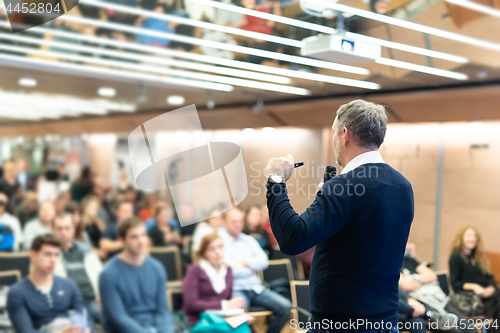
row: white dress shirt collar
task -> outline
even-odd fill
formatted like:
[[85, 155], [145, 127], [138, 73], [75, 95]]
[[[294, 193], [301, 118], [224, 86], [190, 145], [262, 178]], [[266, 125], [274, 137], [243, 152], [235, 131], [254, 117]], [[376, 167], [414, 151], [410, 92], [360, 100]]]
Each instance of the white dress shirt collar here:
[[226, 265], [222, 264], [217, 272], [214, 267], [206, 260], [202, 259], [199, 264], [201, 269], [207, 274], [211, 283], [213, 290], [218, 294], [225, 290], [226, 286], [226, 278], [227, 270]]
[[343, 174], [347, 173], [364, 164], [371, 163], [385, 163], [380, 154], [379, 151], [371, 151], [364, 153], [357, 156], [350, 161], [344, 168], [341, 173], [342, 174]]

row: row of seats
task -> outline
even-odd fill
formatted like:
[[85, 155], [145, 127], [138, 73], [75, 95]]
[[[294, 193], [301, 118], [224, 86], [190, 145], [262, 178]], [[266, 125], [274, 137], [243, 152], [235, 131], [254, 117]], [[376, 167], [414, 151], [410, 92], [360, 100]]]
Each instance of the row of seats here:
[[[266, 283], [280, 279], [284, 279], [289, 282], [291, 290], [292, 302], [294, 308], [302, 308], [302, 312], [295, 310], [292, 311], [293, 318], [302, 322], [308, 322], [309, 298], [308, 281], [303, 281], [304, 275], [301, 262], [297, 257], [285, 255], [278, 250], [274, 250], [272, 254], [272, 258], [280, 258], [269, 260], [269, 267], [263, 271], [259, 272], [261, 279]], [[163, 266], [167, 274], [167, 297], [171, 311], [182, 310], [182, 280], [184, 275], [180, 252], [178, 246], [168, 246], [166, 247], [154, 247], [150, 249], [150, 255], [159, 261]], [[0, 286], [10, 286], [29, 274], [30, 265], [30, 261], [28, 253], [0, 253], [0, 267], [2, 267], [2, 271], [0, 271]], [[272, 315], [272, 312], [260, 307], [251, 307], [248, 312], [254, 317], [263, 317]]]

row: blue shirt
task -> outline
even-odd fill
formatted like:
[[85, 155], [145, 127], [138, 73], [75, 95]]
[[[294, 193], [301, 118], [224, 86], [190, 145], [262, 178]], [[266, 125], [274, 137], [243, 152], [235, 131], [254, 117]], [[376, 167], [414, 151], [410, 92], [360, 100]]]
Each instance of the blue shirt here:
[[[180, 231], [180, 224], [177, 220], [173, 219], [169, 219], [168, 222], [173, 231], [174, 230]], [[145, 221], [146, 226], [146, 230], [148, 231], [156, 224], [156, 220], [153, 216]]]
[[[114, 241], [118, 240], [119, 238], [118, 232], [117, 229], [117, 222], [112, 222], [107, 225], [107, 226], [105, 230], [101, 235], [101, 239], [108, 239]], [[109, 254], [110, 257], [114, 257], [114, 256], [122, 251], [121, 249], [114, 252], [110, 253]]]
[[[241, 233], [240, 233], [236, 239], [228, 234], [226, 230], [221, 230], [219, 233], [223, 241], [225, 254], [224, 262], [232, 268], [234, 279], [233, 290], [252, 290], [258, 294], [265, 290], [261, 280], [257, 272], [264, 270], [269, 266], [268, 257], [254, 237]], [[237, 261], [244, 261], [248, 263], [249, 267], [246, 267], [240, 264], [236, 264]]]
[[68, 310], [82, 310], [84, 306], [83, 298], [78, 287], [74, 281], [69, 279], [54, 276], [53, 285], [48, 296], [44, 294], [35, 287], [30, 280], [26, 277], [12, 286], [9, 290], [7, 298], [7, 310], [11, 321], [16, 331], [24, 333], [40, 333], [39, 328], [51, 322], [56, 318], [63, 317], [68, 317]]
[[[169, 28], [169, 22], [162, 19], [152, 18], [146, 18], [140, 26], [140, 28], [148, 29], [160, 32], [173, 33], [175, 32], [175, 29]], [[169, 46], [170, 40], [168, 39], [146, 35], [137, 34], [136, 39], [138, 42], [150, 45], [156, 44], [160, 46]]]
[[[315, 200], [305, 212], [299, 215], [295, 212], [290, 204], [285, 183], [268, 184], [267, 197], [271, 227], [283, 253], [297, 255], [316, 245], [310, 275], [310, 307], [312, 315], [311, 321], [320, 324], [325, 320], [334, 325], [328, 325], [328, 330], [338, 330], [363, 332], [377, 330], [372, 327], [387, 328], [388, 322], [394, 329], [397, 324], [399, 303], [398, 284], [406, 245], [414, 213], [413, 191], [411, 185], [405, 177], [385, 163], [364, 163], [369, 156], [375, 154], [368, 154], [359, 158], [364, 164], [357, 167], [343, 173], [326, 182], [316, 196]], [[365, 325], [342, 326], [342, 324], [358, 321]]]
[[166, 274], [164, 269], [158, 261], [148, 256], [142, 265], [138, 267], [128, 265], [118, 257], [114, 257], [107, 263], [100, 276], [99, 283], [100, 296], [102, 304], [105, 330], [108, 333], [174, 333], [172, 318], [167, 306], [166, 293]]
[[118, 238], [117, 223], [115, 222], [110, 222], [106, 227], [105, 231], [102, 233], [101, 238], [108, 239], [115, 241], [118, 240], [119, 236]]

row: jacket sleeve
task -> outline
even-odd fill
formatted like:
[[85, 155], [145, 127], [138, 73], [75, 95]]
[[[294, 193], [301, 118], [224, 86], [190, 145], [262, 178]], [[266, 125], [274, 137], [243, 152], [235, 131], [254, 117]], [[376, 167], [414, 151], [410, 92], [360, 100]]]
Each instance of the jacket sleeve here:
[[349, 199], [347, 193], [347, 184], [342, 180], [334, 178], [324, 184], [322, 188], [317, 194], [315, 200], [305, 212], [300, 215], [296, 213], [290, 204], [285, 183], [273, 184], [268, 184], [266, 196], [271, 226], [275, 237], [279, 244], [281, 251], [286, 254], [293, 255], [299, 254], [311, 248], [341, 231], [348, 222], [350, 214], [350, 208]]
[[12, 289], [8, 292], [7, 303], [7, 309], [10, 320], [13, 326], [17, 332], [30, 333], [41, 333], [34, 326], [30, 316], [24, 304], [23, 300], [23, 296], [16, 291]]
[[183, 283], [183, 297], [184, 307], [185, 311], [191, 314], [198, 314], [204, 311], [209, 309], [220, 310], [222, 307], [222, 302], [219, 300], [208, 300], [200, 298], [199, 290], [200, 270], [198, 265], [192, 265], [188, 267]]
[[455, 252], [451, 254], [449, 261], [450, 280], [452, 287], [455, 292], [463, 291], [463, 286], [465, 282], [463, 276], [463, 268], [466, 263], [464, 261], [460, 254]]

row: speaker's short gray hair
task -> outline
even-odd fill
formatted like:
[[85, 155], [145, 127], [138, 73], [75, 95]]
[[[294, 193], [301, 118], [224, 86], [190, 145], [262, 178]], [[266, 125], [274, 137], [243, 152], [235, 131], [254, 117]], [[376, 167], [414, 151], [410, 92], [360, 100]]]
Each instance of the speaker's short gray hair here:
[[358, 99], [343, 105], [337, 110], [337, 130], [340, 130], [344, 127], [352, 132], [354, 141], [357, 145], [367, 147], [374, 146], [380, 147], [384, 140], [387, 126], [387, 116], [384, 106]]

